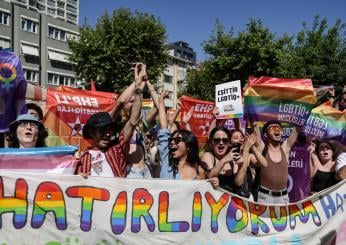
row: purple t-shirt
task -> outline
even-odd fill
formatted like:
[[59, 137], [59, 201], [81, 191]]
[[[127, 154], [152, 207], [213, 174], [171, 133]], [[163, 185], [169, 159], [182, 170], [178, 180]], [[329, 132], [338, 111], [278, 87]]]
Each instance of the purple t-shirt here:
[[27, 85], [21, 63], [19, 58], [14, 52], [4, 51], [0, 50], [0, 133], [6, 131], [9, 124], [15, 120], [17, 116], [21, 114], [26, 113], [25, 101], [26, 89]]

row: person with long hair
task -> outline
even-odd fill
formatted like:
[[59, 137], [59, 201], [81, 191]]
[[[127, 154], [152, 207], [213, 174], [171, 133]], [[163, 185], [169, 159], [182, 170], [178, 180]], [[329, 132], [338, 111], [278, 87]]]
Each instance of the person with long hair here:
[[[250, 160], [250, 150], [253, 148], [257, 138], [255, 134], [249, 136], [243, 145], [238, 141], [232, 141], [232, 136], [231, 132], [240, 132], [236, 130], [229, 131], [226, 127], [218, 126], [211, 130], [209, 137], [209, 147], [210, 151], [203, 153], [202, 160], [207, 163], [210, 173], [209, 172], [210, 181], [214, 187], [218, 187], [245, 197], [249, 197], [250, 193], [252, 178], [251, 172], [249, 168]], [[238, 134], [238, 139], [243, 139], [242, 134]], [[242, 144], [245, 141], [241, 140]]]
[[[310, 166], [312, 181], [312, 192], [318, 192], [323, 190], [335, 184], [339, 181], [336, 177], [336, 173], [335, 168], [336, 164], [336, 156], [337, 158], [336, 150], [332, 142], [333, 141], [322, 141], [318, 143], [316, 148], [313, 142], [309, 148], [311, 156]], [[317, 151], [314, 150], [317, 149]]]
[[177, 179], [206, 179], [206, 165], [201, 160], [199, 156], [199, 148], [198, 141], [195, 135], [186, 129], [179, 129], [171, 134], [168, 125], [167, 116], [164, 104], [164, 99], [169, 94], [165, 91], [159, 96], [159, 111], [160, 125], [161, 127], [158, 133], [158, 142], [157, 146], [160, 154], [160, 163], [161, 165], [160, 178]]
[[10, 124], [9, 128], [9, 132], [7, 136], [8, 146], [10, 148], [25, 148], [44, 147], [46, 146], [45, 141], [48, 135], [48, 133], [44, 126], [37, 118], [30, 114], [25, 114], [18, 116], [16, 120]]

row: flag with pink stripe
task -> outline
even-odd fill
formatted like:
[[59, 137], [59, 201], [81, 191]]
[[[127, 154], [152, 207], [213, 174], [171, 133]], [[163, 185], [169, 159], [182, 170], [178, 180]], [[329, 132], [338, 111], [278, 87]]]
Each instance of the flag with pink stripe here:
[[74, 174], [76, 168], [77, 162], [74, 158], [74, 153], [78, 148], [75, 146], [64, 146], [60, 147], [53, 147], [31, 148], [0, 148], [0, 170], [10, 170], [28, 172], [55, 173], [64, 174]]

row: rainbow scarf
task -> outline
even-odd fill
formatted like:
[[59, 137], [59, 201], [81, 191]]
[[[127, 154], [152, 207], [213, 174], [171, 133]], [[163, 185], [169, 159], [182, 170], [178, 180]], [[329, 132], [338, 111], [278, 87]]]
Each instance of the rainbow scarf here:
[[245, 115], [244, 117], [252, 121], [263, 121], [276, 120], [291, 123], [295, 125], [301, 126], [305, 125], [311, 110], [316, 101], [312, 84], [311, 79], [287, 79], [268, 77], [259, 77], [261, 78], [250, 77], [249, 79], [248, 86], [244, 94], [245, 97], [244, 102], [244, 111]]
[[316, 107], [312, 110], [310, 115], [305, 126], [304, 130], [307, 135], [313, 136], [321, 140], [324, 139], [331, 139], [340, 138], [346, 134], [346, 111], [340, 111], [334, 108], [327, 102]]

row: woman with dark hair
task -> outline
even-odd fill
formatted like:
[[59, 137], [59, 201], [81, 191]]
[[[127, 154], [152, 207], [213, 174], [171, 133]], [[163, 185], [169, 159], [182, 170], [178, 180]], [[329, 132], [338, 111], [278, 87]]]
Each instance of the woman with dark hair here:
[[[316, 148], [313, 142], [309, 148], [309, 151], [311, 155], [310, 165], [311, 169], [312, 185], [312, 192], [318, 192], [323, 190], [334, 185], [340, 181], [336, 178], [335, 163], [337, 153], [332, 141], [322, 141], [318, 143]], [[317, 149], [317, 151], [314, 150]]]
[[37, 118], [30, 114], [25, 114], [18, 116], [16, 120], [10, 124], [9, 128], [9, 132], [7, 136], [8, 147], [13, 148], [25, 148], [42, 147], [46, 147], [45, 140], [48, 135], [48, 133], [44, 126]]
[[[210, 172], [209, 176], [214, 187], [220, 187], [228, 191], [245, 197], [249, 197], [251, 180], [248, 180], [249, 176], [251, 179], [251, 173], [248, 168], [250, 160], [249, 155], [249, 151], [255, 142], [256, 140], [255, 135], [250, 136], [244, 145], [244, 149], [240, 149], [240, 145], [231, 145], [231, 132], [227, 129], [221, 126], [213, 128], [209, 136], [210, 151], [205, 153], [202, 157], [202, 160], [207, 163]], [[218, 181], [214, 182], [216, 177]]]
[[158, 133], [158, 145], [157, 145], [160, 155], [160, 163], [161, 165], [160, 178], [177, 179], [206, 179], [206, 166], [199, 157], [199, 148], [197, 139], [190, 131], [183, 129], [176, 130], [171, 135], [168, 126], [167, 117], [164, 104], [164, 98], [169, 94], [165, 91], [159, 96], [159, 111], [160, 125], [161, 127]]

